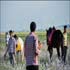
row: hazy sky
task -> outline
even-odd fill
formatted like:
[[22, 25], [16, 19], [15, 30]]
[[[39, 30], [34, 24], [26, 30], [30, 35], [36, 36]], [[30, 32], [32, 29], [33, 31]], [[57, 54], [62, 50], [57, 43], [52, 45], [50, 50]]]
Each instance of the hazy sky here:
[[44, 29], [44, 30], [49, 27], [52, 26], [57, 26], [61, 25], [68, 24], [70, 23], [69, 21], [70, 13], [69, 14], [70, 8], [69, 10], [70, 5], [70, 1], [0, 1], [1, 5], [0, 3], [1, 9], [1, 18], [0, 16], [1, 22], [1, 31], [4, 32], [9, 31], [7, 30], [13, 29], [14, 31], [18, 31], [29, 30], [30, 25], [31, 21], [35, 21], [37, 25], [37, 29]]

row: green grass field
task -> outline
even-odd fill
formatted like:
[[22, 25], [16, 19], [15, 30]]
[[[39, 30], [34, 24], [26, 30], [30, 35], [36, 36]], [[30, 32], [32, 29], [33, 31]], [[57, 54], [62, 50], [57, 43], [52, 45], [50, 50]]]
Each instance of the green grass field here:
[[[25, 70], [25, 60], [23, 63], [19, 63], [19, 65], [16, 65], [15, 68], [12, 68], [10, 64], [9, 65], [9, 60], [5, 61], [3, 61], [5, 62], [1, 64], [1, 63], [0, 64], [0, 70]], [[41, 50], [41, 53], [39, 57], [39, 62], [41, 62], [39, 68], [39, 70], [46, 70], [45, 62], [46, 63], [48, 63], [48, 56], [46, 55], [47, 51], [47, 47], [43, 47]], [[0, 34], [0, 55], [2, 51], [3, 52], [4, 52], [3, 49], [5, 49], [5, 34], [3, 33], [4, 34]], [[43, 43], [46, 39], [46, 32], [36, 32], [36, 33], [38, 36], [39, 40]], [[26, 37], [29, 33], [30, 32], [28, 32], [18, 32], [14, 33], [16, 34], [23, 39], [24, 42]], [[56, 68], [58, 69], [58, 66], [56, 67], [56, 63], [55, 64], [55, 65], [51, 65], [48, 70], [56, 70]], [[70, 46], [70, 33], [68, 33], [68, 42]], [[54, 59], [56, 58], [55, 53], [53, 59], [54, 61], [55, 63], [56, 61]], [[67, 62], [70, 62], [70, 57], [68, 54], [69, 58], [68, 56], [69, 61]], [[1, 54], [0, 56], [0, 62], [1, 62], [2, 62], [1, 59]], [[70, 54], [70, 52], [68, 53], [69, 54]], [[45, 46], [45, 45], [44, 44], [44, 46]], [[62, 70], [62, 69], [61, 68], [61, 70]]]
[[[36, 34], [37, 34], [40, 41], [43, 42], [45, 39], [46, 41], [46, 32], [36, 32]], [[14, 34], [17, 34], [19, 38], [20, 36], [23, 40], [24, 42], [26, 37], [29, 33], [30, 32], [17, 32]], [[0, 40], [1, 38], [0, 43], [0, 47], [3, 46], [5, 46], [5, 33], [1, 34], [0, 35]]]
[[[36, 32], [37, 35], [39, 40], [42, 42], [45, 40], [46, 40], [46, 32], [45, 31], [43, 32]], [[19, 38], [20, 36], [23, 40], [24, 42], [26, 37], [29, 33], [30, 32], [17, 32], [14, 34], [17, 34]], [[0, 47], [3, 46], [5, 46], [5, 33], [1, 34], [0, 35]], [[70, 42], [70, 33], [68, 33], [68, 42]]]
[[[3, 50], [5, 47], [6, 46], [5, 41], [5, 33], [1, 33], [3, 34], [0, 34], [0, 52], [3, 52]], [[37, 35], [40, 41], [43, 42], [45, 39], [46, 41], [46, 32], [36, 32]], [[29, 33], [30, 32], [17, 32], [14, 34], [17, 34], [19, 38], [20, 36], [23, 40], [24, 42], [26, 37]], [[7, 67], [6, 64], [6, 62], [4, 67], [3, 63], [1, 66], [0, 64], [0, 69], [3, 70], [7, 70], [11, 69], [12, 70], [10, 67], [9, 69], [10, 65]], [[24, 68], [26, 67], [19, 66], [20, 69], [20, 67], [25, 70]], [[22, 63], [25, 65], [25, 62]], [[16, 69], [18, 67], [17, 65]], [[41, 66], [40, 68], [42, 68]], [[8, 61], [7, 60], [7, 62], [8, 62]], [[20, 63], [19, 62], [19, 64], [20, 64]], [[8, 65], [8, 64], [7, 63], [7, 65]]]

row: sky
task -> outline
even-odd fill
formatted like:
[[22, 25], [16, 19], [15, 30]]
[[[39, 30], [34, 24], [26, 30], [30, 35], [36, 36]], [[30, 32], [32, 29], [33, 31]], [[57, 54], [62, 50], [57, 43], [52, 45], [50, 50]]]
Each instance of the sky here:
[[33, 20], [35, 22], [37, 26], [37, 30], [42, 30], [40, 29], [45, 30], [47, 28], [54, 26], [58, 26], [68, 24], [70, 24], [70, 12], [69, 14], [70, 10], [69, 8], [70, 6], [70, 1], [0, 1], [0, 10], [1, 8], [0, 14], [1, 14], [0, 18], [1, 22], [0, 21], [1, 27], [1, 32], [6, 32], [10, 30], [11, 29], [15, 31], [25, 31], [23, 30], [28, 31], [30, 30], [30, 24]]

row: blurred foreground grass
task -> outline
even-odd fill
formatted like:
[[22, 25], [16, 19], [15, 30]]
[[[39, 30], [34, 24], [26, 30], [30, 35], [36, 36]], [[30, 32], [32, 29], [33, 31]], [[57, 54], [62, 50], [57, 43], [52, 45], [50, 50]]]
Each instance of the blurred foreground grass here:
[[[0, 70], [25, 70], [25, 61], [23, 63], [19, 63], [18, 65], [15, 65], [15, 67], [14, 68], [9, 64], [9, 60], [5, 61], [2, 62], [3, 59], [2, 59], [2, 57], [1, 57], [1, 52], [3, 52], [4, 53], [3, 49], [5, 49], [5, 33], [2, 34], [0, 34]], [[56, 67], [56, 63], [53, 64], [51, 66], [49, 66], [50, 67], [46, 66], [46, 63], [48, 63], [49, 60], [48, 60], [48, 52], [47, 52], [47, 48], [46, 45], [44, 45], [45, 47], [42, 48], [41, 50], [41, 52], [39, 57], [39, 63], [40, 63], [39, 70], [59, 70], [60, 67], [60, 65], [59, 68], [58, 67]], [[36, 32], [40, 41], [44, 44], [43, 42], [45, 41], [46, 44], [46, 32]], [[15, 34], [16, 34], [23, 39], [23, 42], [28, 34], [29, 32], [16, 32]], [[67, 59], [70, 64], [70, 48], [68, 52], [68, 58]], [[70, 47], [70, 33], [68, 33], [68, 42]], [[55, 61], [56, 55], [54, 53], [53, 62], [57, 62]], [[60, 70], [62, 70], [62, 66]], [[66, 70], [68, 70], [67, 68]], [[47, 68], [48, 67], [48, 69]], [[49, 69], [49, 68], [51, 68]], [[55, 65], [54, 65], [55, 64]], [[65, 70], [65, 69], [64, 69]], [[70, 70], [70, 69], [69, 70]]]

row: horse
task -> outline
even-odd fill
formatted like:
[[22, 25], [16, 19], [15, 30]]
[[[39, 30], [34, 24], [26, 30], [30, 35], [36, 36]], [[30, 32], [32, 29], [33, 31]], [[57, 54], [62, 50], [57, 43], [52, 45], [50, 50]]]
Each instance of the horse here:
[[[49, 37], [51, 37], [49, 35], [51, 35], [52, 31], [51, 30], [50, 34], [49, 33], [50, 29], [45, 32], [47, 32], [47, 36], [45, 37], [47, 37], [47, 41], [48, 49], [50, 56], [50, 60], [51, 60], [53, 53], [53, 48], [56, 48], [58, 57], [59, 60], [62, 56], [63, 58], [63, 35], [61, 31], [59, 30], [54, 30], [53, 35], [52, 33], [51, 41], [49, 41]], [[60, 54], [60, 47], [61, 49], [61, 57]]]

